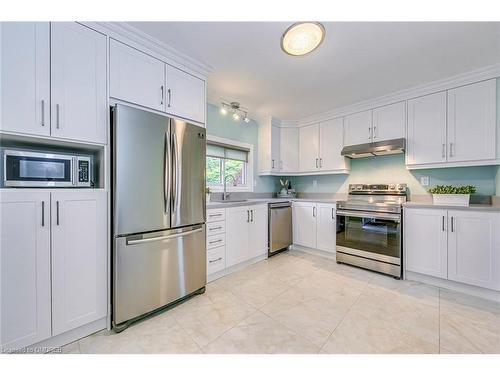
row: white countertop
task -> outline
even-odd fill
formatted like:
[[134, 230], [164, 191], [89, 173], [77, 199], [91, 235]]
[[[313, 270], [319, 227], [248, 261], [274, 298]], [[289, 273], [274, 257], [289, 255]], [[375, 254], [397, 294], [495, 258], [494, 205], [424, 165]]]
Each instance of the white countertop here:
[[227, 203], [223, 203], [219, 201], [212, 201], [207, 203], [206, 208], [209, 209], [224, 208], [244, 206], [260, 204], [276, 203], [283, 202], [288, 202], [292, 201], [305, 202], [330, 203], [335, 203], [338, 201], [334, 199], [316, 199], [284, 198], [262, 198], [258, 199], [248, 199], [243, 201], [237, 202], [238, 201], [233, 202], [229, 201]]

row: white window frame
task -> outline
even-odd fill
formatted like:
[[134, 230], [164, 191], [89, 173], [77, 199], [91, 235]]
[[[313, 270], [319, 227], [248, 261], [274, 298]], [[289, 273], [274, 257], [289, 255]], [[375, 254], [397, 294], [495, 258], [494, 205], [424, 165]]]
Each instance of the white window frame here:
[[[247, 182], [247, 186], [233, 186], [231, 181], [228, 180], [226, 192], [253, 192], [254, 188], [254, 177], [253, 173], [254, 169], [254, 145], [246, 143], [224, 138], [211, 135], [207, 135], [207, 141], [210, 142], [210, 141], [237, 147], [249, 149], [248, 156], [246, 175]], [[223, 192], [223, 187], [206, 186], [210, 188], [211, 192]]]

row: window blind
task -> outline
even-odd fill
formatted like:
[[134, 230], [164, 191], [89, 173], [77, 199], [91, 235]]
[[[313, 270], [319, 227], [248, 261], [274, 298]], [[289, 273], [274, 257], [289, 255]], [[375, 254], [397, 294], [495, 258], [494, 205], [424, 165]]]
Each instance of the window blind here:
[[216, 157], [226, 159], [236, 160], [246, 162], [248, 162], [248, 155], [250, 150], [246, 148], [229, 145], [213, 142], [208, 141], [206, 149], [206, 155], [210, 157]]

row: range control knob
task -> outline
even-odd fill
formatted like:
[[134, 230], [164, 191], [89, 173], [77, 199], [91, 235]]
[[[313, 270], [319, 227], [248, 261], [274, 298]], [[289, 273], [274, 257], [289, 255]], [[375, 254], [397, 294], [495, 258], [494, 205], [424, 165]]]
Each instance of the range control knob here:
[[391, 190], [395, 190], [396, 189], [396, 185], [389, 185], [389, 189]]

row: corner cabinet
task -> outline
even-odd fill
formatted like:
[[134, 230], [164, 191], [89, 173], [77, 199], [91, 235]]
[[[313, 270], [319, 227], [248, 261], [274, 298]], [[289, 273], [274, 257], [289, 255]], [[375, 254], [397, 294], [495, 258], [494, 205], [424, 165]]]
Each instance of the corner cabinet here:
[[417, 208], [406, 208], [405, 213], [405, 269], [409, 271], [499, 291], [500, 287], [500, 234], [498, 230], [500, 226], [500, 213], [469, 210], [453, 210]]
[[336, 252], [336, 205], [331, 203], [299, 202], [295, 200], [292, 205], [293, 239], [293, 243], [297, 245], [321, 250], [332, 253]]
[[74, 22], [37, 23], [28, 22], [24, 23], [0, 23], [1, 43], [1, 75], [2, 83], [0, 96], [1, 130], [23, 134], [49, 136], [63, 139], [106, 144], [107, 122], [106, 57], [107, 51], [106, 36], [87, 27]]
[[1, 266], [0, 323], [0, 347], [6, 349], [16, 349], [31, 345], [70, 330], [98, 320], [107, 316], [107, 191], [62, 191], [2, 190], [0, 196]]
[[111, 39], [110, 44], [110, 97], [156, 110], [178, 117], [204, 124], [205, 120], [205, 81], [170, 65], [155, 57], [149, 55], [124, 43]]

